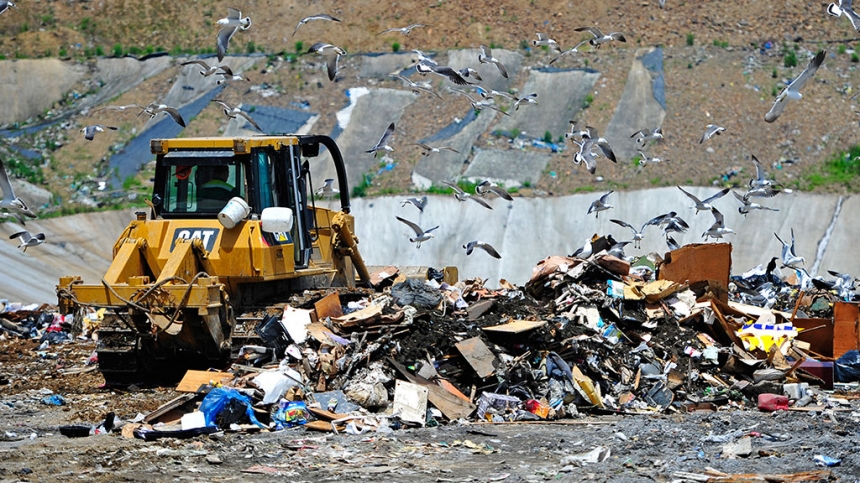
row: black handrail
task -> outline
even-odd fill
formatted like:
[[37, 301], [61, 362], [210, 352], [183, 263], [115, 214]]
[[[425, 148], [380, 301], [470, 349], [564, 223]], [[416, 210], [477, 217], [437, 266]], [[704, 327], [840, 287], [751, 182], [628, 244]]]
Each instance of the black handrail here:
[[348, 183], [346, 170], [341, 153], [334, 140], [327, 136], [321, 135], [312, 135], [308, 136], [299, 136], [299, 142], [300, 146], [319, 143], [325, 146], [331, 154], [336, 170], [342, 211], [349, 214], [351, 209], [350, 204]]

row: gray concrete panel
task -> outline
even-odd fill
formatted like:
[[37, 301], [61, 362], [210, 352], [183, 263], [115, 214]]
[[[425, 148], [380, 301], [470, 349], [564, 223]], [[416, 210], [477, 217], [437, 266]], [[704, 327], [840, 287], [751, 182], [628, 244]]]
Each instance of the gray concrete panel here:
[[529, 151], [513, 149], [505, 150], [485, 149], [478, 152], [470, 163], [463, 176], [471, 181], [478, 182], [488, 179], [508, 187], [519, 187], [526, 183], [535, 184], [539, 180], [551, 157], [550, 153], [543, 151]]
[[385, 78], [398, 73], [414, 64], [417, 60], [417, 56], [412, 52], [399, 52], [399, 53], [365, 54], [361, 56], [361, 63], [359, 73], [360, 78]]

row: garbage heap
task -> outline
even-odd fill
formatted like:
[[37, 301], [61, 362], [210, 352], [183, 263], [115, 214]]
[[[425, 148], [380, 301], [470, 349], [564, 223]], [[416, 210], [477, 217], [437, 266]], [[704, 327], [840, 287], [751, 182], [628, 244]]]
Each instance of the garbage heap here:
[[[588, 414], [619, 414], [755, 408], [820, 407], [837, 401], [829, 391], [836, 381], [857, 381], [858, 305], [840, 300], [838, 292], [813, 287], [806, 292], [786, 281], [780, 304], [793, 307], [791, 312], [749, 304], [737, 287], [743, 280], [730, 278], [731, 244], [689, 245], [666, 254], [666, 259], [626, 261], [607, 254], [608, 241], [594, 240], [594, 254], [586, 259], [554, 255], [538, 263], [529, 282], [522, 288], [501, 280], [499, 288], [489, 289], [480, 278], [446, 284], [442, 273], [414, 279], [389, 266], [372, 274], [373, 291], [310, 291], [294, 296], [282, 312], [245, 318], [241, 330], [258, 335], [256, 343], [242, 346], [235, 364], [221, 372], [188, 371], [177, 388], [182, 395], [137, 423], [135, 435], [147, 439], [180, 434], [154, 424], [173, 409], [185, 408], [181, 431], [194, 435], [243, 424], [271, 429], [302, 425], [323, 431], [386, 431], [401, 425], [430, 425], [458, 421], [550, 420]], [[809, 318], [808, 313], [825, 314], [828, 307], [833, 316]]]

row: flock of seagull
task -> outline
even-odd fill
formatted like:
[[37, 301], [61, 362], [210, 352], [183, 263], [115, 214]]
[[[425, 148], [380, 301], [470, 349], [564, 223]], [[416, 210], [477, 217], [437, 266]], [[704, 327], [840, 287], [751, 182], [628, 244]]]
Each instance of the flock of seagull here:
[[[440, 76], [459, 88], [448, 89], [465, 97], [476, 112], [488, 108], [509, 116], [511, 108], [516, 112], [521, 106], [538, 104], [538, 92], [521, 97], [483, 87], [481, 75], [471, 66], [460, 69], [441, 65], [419, 50], [413, 50], [417, 57], [414, 67], [421, 77], [431, 74]], [[735, 231], [726, 227], [722, 213], [713, 204], [730, 191], [741, 204], [737, 211], [745, 215], [754, 210], [779, 211], [752, 201], [757, 197], [768, 198], [789, 190], [768, 179], [759, 161], [752, 156], [757, 176], [749, 181], [749, 190], [742, 194], [726, 188], [703, 200], [678, 187], [693, 202], [696, 213], [709, 210], [715, 219], [713, 225], [701, 235], [705, 238], [719, 239]], [[573, 157], [574, 164], [583, 164], [591, 174], [596, 173], [597, 159], [604, 157], [613, 162], [618, 161], [607, 140], [599, 135], [597, 129], [572, 122], [565, 138], [576, 147]], [[638, 247], [648, 226], [661, 227], [670, 250], [679, 247], [670, 234], [684, 232], [690, 227], [676, 212], [669, 212], [647, 221], [639, 229], [623, 220], [613, 219], [609, 221], [632, 230], [632, 240], [616, 243], [609, 252], [624, 257], [623, 248], [631, 243]], [[557, 52], [550, 65], [564, 57], [580, 53], [580, 47], [587, 45], [595, 49], [612, 42], [626, 42], [625, 34], [618, 32], [603, 33], [598, 27], [588, 26], [573, 30], [591, 35], [565, 51], [556, 40], [538, 32], [531, 44]], [[810, 60], [805, 69], [778, 94], [763, 120], [775, 123], [790, 101], [802, 99], [801, 90], [823, 63], [826, 53], [822, 50]], [[216, 41], [218, 63], [222, 62], [233, 36], [252, 27], [251, 18], [234, 8], [228, 8], [227, 16], [217, 21], [219, 29]], [[0, 206], [0, 217], [14, 217], [23, 224], [24, 219], [36, 216], [14, 192], [0, 160], [0, 188], [4, 194]], [[476, 186], [474, 195], [463, 191], [456, 183], [447, 183], [458, 202], [470, 201], [492, 210], [485, 198], [495, 196], [514, 201], [505, 189], [487, 180]], [[664, 138], [662, 127], [644, 127], [631, 134], [637, 145], [641, 165], [668, 161], [662, 157], [648, 155], [648, 148]], [[185, 121], [176, 107], [154, 102], [147, 105], [108, 106], [97, 110], [128, 111], [153, 118], [163, 113], [185, 128]], [[328, 78], [333, 81], [337, 77], [340, 58], [348, 54], [344, 48], [324, 42], [316, 42], [306, 51], [324, 57]], [[218, 84], [234, 81], [249, 81], [224, 65], [210, 65], [202, 60], [191, 60], [180, 64], [199, 66], [201, 76], [219, 76]], [[833, 17], [846, 16], [856, 31], [860, 32], [860, 18], [853, 10], [851, 0], [841, 0], [828, 6], [827, 13]], [[418, 248], [433, 237], [439, 225], [426, 229], [398, 215], [396, 219], [415, 232], [409, 239]], [[486, 45], [480, 45], [476, 61], [480, 64], [492, 64], [500, 77], [509, 78], [508, 70]], [[220, 99], [214, 99], [228, 118], [241, 117], [257, 130], [263, 131], [250, 115]], [[392, 121], [376, 144], [365, 152], [374, 155], [383, 151], [394, 151], [390, 141], [396, 129]], [[794, 268], [805, 260], [795, 254], [793, 229], [790, 246], [781, 239], [783, 265]], [[394, 73], [393, 78], [398, 79], [415, 94], [428, 94], [442, 99], [428, 84], [416, 82]], [[467, 255], [480, 248], [495, 259], [502, 256], [489, 243], [473, 240], [462, 245]], [[32, 236], [27, 230], [11, 236], [20, 239], [22, 249], [44, 243], [44, 234]], [[329, 14], [314, 14], [301, 19], [292, 33], [294, 37], [301, 27], [315, 21], [342, 22]], [[93, 124], [80, 129], [86, 139], [92, 141], [96, 135], [117, 128], [103, 124]], [[610, 191], [591, 204], [587, 214], [604, 212], [614, 207], [608, 202]], [[398, 33], [407, 36], [415, 29], [428, 27], [422, 23], [389, 28], [376, 34]], [[444, 151], [459, 152], [452, 148], [416, 142], [425, 157]], [[699, 142], [703, 143], [727, 129], [716, 124], [708, 124]], [[322, 197], [333, 196], [339, 192], [331, 178], [315, 194]], [[403, 199], [402, 206], [412, 205], [422, 213], [427, 203], [426, 197]], [[590, 239], [573, 254], [584, 259], [591, 255]], [[10, 1], [0, 1], [0, 14], [16, 5]], [[505, 99], [511, 102], [507, 109], [497, 106], [496, 99]]]

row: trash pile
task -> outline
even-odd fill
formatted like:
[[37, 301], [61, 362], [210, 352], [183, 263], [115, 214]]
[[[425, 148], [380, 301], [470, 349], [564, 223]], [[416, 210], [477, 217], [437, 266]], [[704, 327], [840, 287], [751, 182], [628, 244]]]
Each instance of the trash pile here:
[[[498, 289], [488, 289], [480, 278], [447, 284], [444, 273], [431, 270], [429, 277], [409, 278], [392, 266], [375, 272], [370, 280], [377, 290], [308, 291], [295, 295], [281, 313], [239, 318], [248, 341], [226, 371], [188, 371], [176, 389], [182, 395], [124, 427], [123, 433], [148, 440], [164, 437], [188, 437], [220, 430], [279, 430], [300, 425], [312, 430], [354, 433], [472, 421], [543, 421], [584, 415], [706, 411], [756, 408], [766, 411], [785, 409], [812, 410], [849, 403], [830, 391], [837, 384], [860, 380], [859, 305], [845, 301], [839, 287], [803, 289], [795, 276], [785, 282], [756, 271], [730, 278], [731, 244], [691, 244], [666, 254], [666, 259], [644, 257], [634, 262], [607, 254], [611, 241], [598, 237], [590, 257], [552, 256], [538, 263], [529, 282], [521, 288], [502, 280]], [[71, 330], [66, 317], [44, 311], [0, 312], [1, 331], [20, 337], [45, 336], [52, 330]], [[750, 291], [766, 283], [774, 288], [774, 297], [750, 297]], [[86, 320], [97, 326], [96, 312]]]

